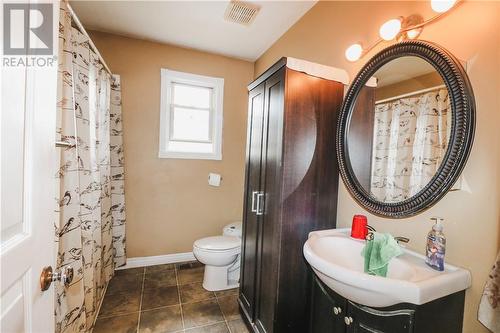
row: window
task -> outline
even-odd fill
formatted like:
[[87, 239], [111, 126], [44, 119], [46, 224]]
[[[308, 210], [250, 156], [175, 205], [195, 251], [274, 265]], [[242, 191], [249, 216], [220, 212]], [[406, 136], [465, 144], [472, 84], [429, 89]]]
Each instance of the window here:
[[224, 79], [174, 71], [166, 69], [161, 69], [161, 100], [159, 158], [207, 159], [222, 160], [222, 141], [223, 97]]

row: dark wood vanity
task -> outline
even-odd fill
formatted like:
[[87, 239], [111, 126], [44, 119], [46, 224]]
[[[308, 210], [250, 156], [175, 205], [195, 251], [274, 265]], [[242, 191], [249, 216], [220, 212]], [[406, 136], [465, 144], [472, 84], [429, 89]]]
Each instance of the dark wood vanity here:
[[462, 333], [462, 327], [465, 291], [457, 292], [422, 305], [404, 303], [382, 308], [374, 308], [361, 305], [351, 301], [339, 295], [325, 285], [315, 276], [312, 281], [311, 314], [309, 333]]
[[307, 332], [308, 325], [311, 273], [303, 256], [302, 249], [310, 231], [336, 227], [337, 190], [339, 177], [335, 151], [335, 132], [338, 113], [342, 103], [344, 87], [342, 83], [309, 75], [287, 67], [287, 58], [283, 58], [257, 79], [249, 85], [248, 133], [242, 250], [242, 260], [239, 302], [246, 323], [255, 332]]

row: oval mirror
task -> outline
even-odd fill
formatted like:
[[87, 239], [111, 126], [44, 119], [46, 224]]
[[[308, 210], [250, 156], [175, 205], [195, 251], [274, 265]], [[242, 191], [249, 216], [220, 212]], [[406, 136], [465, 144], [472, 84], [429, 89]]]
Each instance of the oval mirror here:
[[407, 41], [389, 47], [372, 58], [362, 69], [349, 89], [339, 120], [337, 150], [342, 178], [353, 197], [369, 211], [378, 215], [401, 218], [413, 215], [433, 205], [453, 186], [464, 166], [470, 151], [474, 130], [474, 99], [470, 84], [463, 68], [453, 56], [436, 45], [421, 41]]

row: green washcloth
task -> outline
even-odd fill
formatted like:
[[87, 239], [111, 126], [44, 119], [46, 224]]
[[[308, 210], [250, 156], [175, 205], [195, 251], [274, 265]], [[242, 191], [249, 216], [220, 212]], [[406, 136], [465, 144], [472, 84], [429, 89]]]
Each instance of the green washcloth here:
[[392, 235], [374, 232], [373, 240], [367, 241], [366, 244], [361, 253], [364, 258], [364, 272], [370, 274], [385, 277], [387, 276], [388, 265], [391, 259], [402, 254], [403, 252], [399, 245]]

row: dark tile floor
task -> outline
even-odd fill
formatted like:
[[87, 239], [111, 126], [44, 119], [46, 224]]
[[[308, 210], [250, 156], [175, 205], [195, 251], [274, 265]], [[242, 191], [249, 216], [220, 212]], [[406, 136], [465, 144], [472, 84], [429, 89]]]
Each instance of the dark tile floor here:
[[239, 313], [237, 301], [238, 289], [234, 289], [217, 292], [210, 292], [203, 289], [202, 284], [204, 266], [196, 262], [189, 263], [160, 265], [122, 270], [118, 270], [110, 282], [93, 331], [95, 333], [160, 333], [175, 332], [198, 333], [249, 333]]

